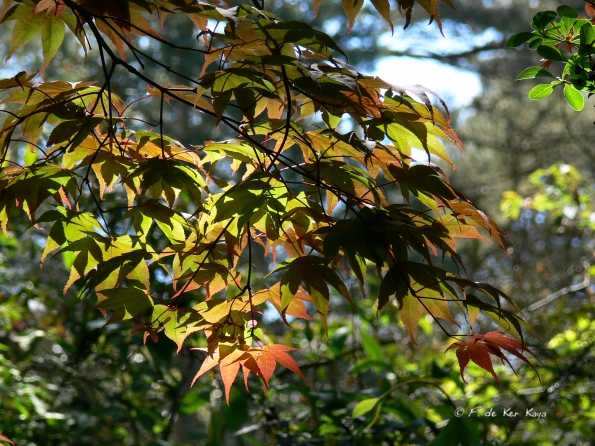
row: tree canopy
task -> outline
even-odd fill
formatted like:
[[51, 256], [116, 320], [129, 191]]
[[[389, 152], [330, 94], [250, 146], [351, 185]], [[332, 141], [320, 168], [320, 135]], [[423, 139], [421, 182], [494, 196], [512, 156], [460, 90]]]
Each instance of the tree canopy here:
[[[417, 329], [427, 313], [453, 342], [462, 378], [470, 360], [500, 381], [492, 366], [492, 355], [513, 367], [505, 353], [532, 367], [523, 333], [532, 330], [512, 298], [492, 285], [467, 278], [457, 239], [491, 240], [506, 249], [504, 231], [450, 183], [444, 169], [454, 167], [451, 148], [463, 149], [445, 104], [424, 87], [400, 87], [357, 72], [334, 39], [303, 22], [281, 19], [257, 3], [234, 6], [217, 2], [160, 1], [100, 2], [41, 0], [3, 2], [2, 26], [12, 26], [7, 58], [40, 34], [43, 59], [38, 72], [24, 72], [0, 81], [6, 118], [1, 131], [0, 222], [6, 238], [27, 217], [43, 239], [42, 266], [61, 253], [70, 273], [64, 288], [105, 316], [107, 324], [130, 322], [146, 344], [174, 341], [177, 351], [196, 350], [202, 364], [188, 384], [195, 385], [209, 371], [217, 367], [227, 403], [233, 400], [232, 386], [241, 368], [246, 388], [262, 383], [265, 394], [279, 364], [311, 384], [290, 352], [301, 344], [283, 341], [271, 319], [288, 325], [320, 321], [320, 339], [329, 335], [329, 320], [335, 312], [349, 310], [400, 319], [415, 344]], [[65, 45], [77, 45], [81, 57], [97, 57], [99, 79], [45, 79], [53, 59]], [[187, 140], [177, 136], [175, 114], [182, 108], [197, 117], [200, 132], [219, 128], [223, 139]], [[403, 1], [398, 4], [407, 28], [414, 8], [423, 8], [442, 30], [437, 1]], [[378, 417], [384, 396], [360, 400], [351, 417]], [[181, 60], [198, 60], [199, 75], [160, 60], [165, 50]], [[171, 25], [193, 29], [193, 42], [181, 44], [164, 36]], [[580, 48], [575, 79], [588, 79], [588, 50], [574, 37]], [[343, 2], [349, 33], [364, 2]], [[473, 331], [480, 312], [506, 333]], [[360, 333], [367, 354], [382, 364], [378, 342]], [[372, 1], [377, 13], [393, 28], [388, 2]], [[142, 84], [147, 94], [128, 94], [125, 82]], [[552, 56], [556, 49], [548, 39], [536, 51]], [[581, 108], [573, 89], [565, 96], [575, 109]], [[548, 17], [535, 33], [546, 33], [554, 17]], [[542, 69], [530, 69], [520, 77], [541, 76]], [[566, 29], [577, 36], [576, 18]], [[589, 33], [586, 19], [580, 25], [581, 35]], [[386, 389], [387, 396], [407, 382]], [[318, 0], [312, 10], [325, 13]]]

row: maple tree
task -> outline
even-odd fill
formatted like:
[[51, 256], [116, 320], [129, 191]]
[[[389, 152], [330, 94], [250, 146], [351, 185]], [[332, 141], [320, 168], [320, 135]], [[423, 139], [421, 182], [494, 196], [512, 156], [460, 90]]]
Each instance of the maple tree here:
[[[258, 4], [233, 6], [217, 2], [165, 1], [101, 2], [65, 0], [3, 1], [2, 27], [14, 21], [8, 57], [40, 33], [44, 59], [39, 73], [24, 73], [0, 81], [6, 118], [1, 130], [0, 225], [7, 236], [13, 216], [22, 209], [37, 229], [47, 234], [41, 263], [60, 253], [71, 253], [73, 260], [64, 292], [76, 285], [81, 297], [96, 296], [95, 308], [105, 314], [108, 323], [130, 321], [147, 342], [162, 332], [182, 349], [189, 336], [204, 335], [201, 347], [207, 354], [193, 382], [218, 366], [228, 402], [232, 385], [241, 369], [247, 386], [251, 372], [262, 380], [266, 389], [278, 363], [306, 380], [290, 353], [295, 348], [271, 342], [261, 315], [270, 304], [288, 325], [292, 318], [311, 319], [313, 312], [325, 325], [336, 295], [350, 303], [366, 293], [369, 274], [378, 275], [377, 310], [394, 305], [413, 342], [421, 316], [428, 313], [455, 342], [462, 372], [470, 359], [494, 375], [489, 354], [506, 361], [505, 351], [525, 361], [522, 329], [530, 329], [510, 297], [495, 287], [464, 278], [455, 240], [462, 238], [492, 239], [504, 249], [504, 234], [500, 227], [454, 188], [436, 161], [455, 167], [442, 141], [463, 149], [447, 115], [432, 104], [430, 91], [420, 86], [401, 88], [355, 71], [333, 39], [302, 22], [281, 20]], [[104, 77], [100, 86], [87, 79], [76, 83], [39, 79], [63, 44], [68, 29], [84, 51], [97, 48]], [[235, 137], [194, 146], [184, 145], [168, 134], [164, 108], [176, 105], [211, 118], [214, 125], [233, 133]], [[160, 62], [136, 43], [138, 38], [150, 38], [176, 52], [204, 59], [200, 75], [193, 79]], [[158, 31], [171, 14], [187, 18], [197, 26], [196, 47], [181, 47], [163, 38]], [[464, 319], [470, 330], [481, 311], [517, 340], [498, 334], [453, 333], [438, 318], [458, 328]], [[118, 94], [118, 77], [127, 74], [146, 84], [147, 94], [127, 103]], [[144, 64], [154, 64], [180, 79], [180, 84], [168, 85], [144, 73]], [[342, 2], [351, 28], [363, 2]], [[144, 100], [159, 110], [157, 122], [152, 122], [137, 109]], [[417, 2], [440, 24], [437, 1]], [[403, 0], [398, 3], [408, 25], [416, 1]], [[371, 1], [392, 28], [387, 1]], [[257, 268], [257, 254], [268, 258], [270, 269]], [[35, 156], [14, 157], [10, 154], [24, 148]], [[169, 292], [156, 294], [154, 284], [167, 284]], [[348, 286], [353, 279], [359, 286], [359, 296]], [[462, 317], [452, 316], [451, 307], [459, 310]]]

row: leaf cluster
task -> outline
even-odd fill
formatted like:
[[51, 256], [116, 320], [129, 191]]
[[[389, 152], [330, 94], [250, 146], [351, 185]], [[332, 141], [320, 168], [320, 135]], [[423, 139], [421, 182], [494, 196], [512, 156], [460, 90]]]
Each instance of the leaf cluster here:
[[[549, 84], [540, 84], [532, 88], [529, 94], [529, 98], [537, 100], [550, 96], [555, 88], [563, 85], [564, 96], [571, 107], [578, 111], [583, 110], [585, 99], [582, 92], [587, 92], [589, 96], [595, 91], [595, 77], [593, 70], [593, 59], [595, 39], [595, 29], [592, 19], [579, 15], [578, 11], [568, 5], [562, 5], [555, 11], [542, 11], [535, 15], [531, 24], [533, 31], [519, 33], [510, 37], [505, 46], [510, 48], [519, 46], [527, 42], [529, 48], [536, 51], [542, 58], [542, 67], [532, 67], [525, 69], [516, 80], [540, 78], [554, 78]], [[557, 77], [550, 73], [547, 69], [554, 62], [562, 62], [564, 65], [561, 76]]]
[[[85, 50], [92, 39], [99, 52], [104, 78], [101, 87], [89, 82], [41, 81], [24, 72], [0, 82], [6, 116], [0, 132], [3, 170], [0, 174], [0, 225], [7, 236], [15, 210], [24, 210], [34, 226], [48, 232], [41, 264], [51, 255], [70, 252], [74, 259], [64, 291], [76, 284], [81, 296], [96, 295], [96, 308], [112, 323], [129, 320], [144, 337], [156, 340], [161, 331], [181, 349], [190, 335], [204, 334], [196, 345], [208, 354], [194, 381], [217, 365], [229, 400], [231, 385], [242, 368], [247, 386], [250, 372], [262, 379], [266, 389], [278, 363], [305, 379], [294, 359], [287, 352], [294, 348], [270, 342], [262, 316], [268, 306], [274, 307], [287, 325], [290, 317], [308, 319], [314, 311], [325, 325], [335, 294], [351, 304], [357, 296], [350, 285], [352, 276], [364, 295], [371, 273], [379, 277], [378, 310], [394, 304], [413, 341], [422, 313], [460, 327], [450, 308], [457, 308], [471, 328], [480, 310], [520, 341], [525, 320], [502, 306], [502, 299], [514, 308], [513, 300], [492, 286], [460, 277], [464, 268], [457, 252], [457, 238], [491, 239], [504, 249], [503, 230], [451, 185], [438, 161], [454, 167], [444, 143], [463, 149], [447, 115], [432, 104], [431, 92], [421, 87], [401, 88], [359, 73], [341, 59], [344, 53], [330, 37], [302, 22], [285, 21], [256, 6], [176, 1], [95, 2], [70, 0], [31, 2], [4, 2], [3, 20], [16, 20], [11, 53], [27, 41], [20, 33], [25, 23], [32, 30], [74, 20], [71, 30]], [[236, 134], [232, 138], [189, 148], [165, 133], [164, 104], [184, 106]], [[198, 78], [188, 78], [165, 66], [185, 83], [170, 86], [142, 73], [143, 64], [161, 64], [135, 43], [138, 35], [205, 60]], [[190, 19], [197, 27], [197, 46], [181, 49], [154, 31], [172, 13]], [[117, 76], [124, 72], [147, 84], [147, 95], [126, 104], [117, 93]], [[138, 117], [134, 110], [142, 99], [159, 108], [159, 122], [153, 124]], [[9, 159], [10, 149], [22, 145], [40, 157], [33, 162]], [[60, 46], [63, 36], [58, 32], [44, 60], [44, 68]], [[271, 257], [273, 264], [268, 271], [257, 270], [255, 256]], [[421, 2], [438, 21], [437, 2]], [[41, 17], [38, 22], [23, 22], [23, 17]], [[413, 4], [401, 5], [407, 18]], [[439, 325], [451, 337], [468, 335], [454, 333]], [[384, 3], [372, 2], [384, 14]]]

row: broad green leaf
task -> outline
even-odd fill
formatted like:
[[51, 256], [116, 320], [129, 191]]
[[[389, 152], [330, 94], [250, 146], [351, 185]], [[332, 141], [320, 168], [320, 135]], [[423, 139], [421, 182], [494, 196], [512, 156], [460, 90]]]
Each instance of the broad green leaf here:
[[570, 84], [566, 84], [564, 88], [564, 94], [568, 102], [571, 106], [573, 108], [577, 111], [581, 111], [583, 109], [585, 100], [583, 95], [581, 91], [577, 90], [574, 86]]
[[554, 46], [548, 45], [540, 45], [536, 50], [539, 55], [546, 59], [554, 61], [563, 61], [563, 62], [567, 60], [565, 56], [563, 56], [559, 49], [555, 48]]
[[80, 119], [64, 121], [56, 126], [51, 133], [46, 144], [48, 148], [58, 143], [66, 142], [74, 148], [78, 147], [95, 127], [104, 121], [104, 119], [99, 117], [94, 117], [88, 116]]
[[528, 46], [529, 48], [534, 50], [535, 49], [543, 44], [544, 40], [544, 39], [540, 37], [537, 37], [529, 41]]
[[542, 11], [537, 13], [534, 17], [531, 25], [538, 30], [544, 30], [545, 27], [557, 17], [557, 13], [553, 11]]
[[30, 146], [27, 150], [24, 157], [25, 165], [29, 166], [30, 165], [34, 163], [39, 157], [39, 156], [38, 152], [36, 148], [32, 146]]
[[554, 78], [554, 76], [546, 70], [540, 67], [530, 67], [526, 69], [521, 73], [518, 76], [516, 80], [531, 79], [541, 77], [545, 77]]
[[572, 27], [578, 18], [578, 14], [577, 10], [567, 5], [562, 5], [557, 8], [558, 14], [561, 18], [567, 31], [568, 32]]
[[364, 350], [369, 358], [375, 361], [384, 361], [385, 357], [384, 353], [380, 344], [375, 337], [370, 334], [362, 328], [360, 331], [360, 335], [362, 340], [362, 343]]
[[580, 29], [580, 42], [581, 46], [588, 47], [592, 47], [595, 42], [595, 29], [591, 23], [585, 23]]
[[554, 85], [550, 84], [540, 84], [531, 89], [529, 93], [529, 98], [535, 100], [542, 99], [549, 96], [553, 93]]
[[535, 37], [536, 37], [535, 34], [527, 32], [521, 32], [510, 37], [505, 44], [505, 48], [510, 48], [517, 47], [525, 43], [531, 39]]
[[368, 398], [370, 399], [365, 399], [359, 402], [354, 408], [352, 414], [352, 418], [356, 418], [364, 415], [373, 410], [376, 406], [381, 400], [380, 398]]
[[310, 25], [298, 21], [291, 20], [287, 21], [273, 21], [262, 28], [264, 33], [265, 32], [279, 43], [285, 44], [290, 43], [302, 46], [327, 57], [332, 56], [332, 52], [329, 50], [334, 50], [345, 56], [344, 52], [330, 36], [314, 29]]

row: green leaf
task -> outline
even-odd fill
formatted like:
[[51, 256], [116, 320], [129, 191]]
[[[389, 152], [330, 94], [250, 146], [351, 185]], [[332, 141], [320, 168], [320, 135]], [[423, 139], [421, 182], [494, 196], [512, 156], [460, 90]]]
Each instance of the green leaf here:
[[65, 27], [64, 22], [48, 17], [45, 21], [42, 28], [42, 41], [43, 63], [41, 70], [42, 73], [59, 50], [65, 35]]
[[178, 348], [177, 351], [179, 353], [187, 336], [187, 330], [188, 320], [192, 314], [189, 310], [181, 309], [174, 310], [165, 305], [155, 305], [153, 308], [153, 312], [152, 320], [156, 323], [163, 326], [165, 335], [174, 342], [175, 342]]
[[355, 18], [359, 12], [363, 5], [363, 0], [342, 0], [343, 7], [348, 18], [349, 23], [348, 28], [348, 34], [354, 26]]
[[526, 69], [518, 75], [517, 80], [531, 79], [541, 77], [547, 77], [554, 78], [554, 76], [546, 70], [540, 67], [536, 66], [534, 67], [530, 67]]
[[419, 298], [415, 297], [409, 294], [404, 297], [402, 306], [399, 312], [399, 315], [409, 334], [412, 341], [416, 344], [415, 336], [415, 332], [423, 311], [423, 307]]
[[355, 418], [359, 416], [362, 416], [374, 409], [381, 399], [379, 398], [372, 398], [368, 399], [365, 399], [359, 402], [354, 408], [352, 414], [352, 418]]
[[100, 302], [95, 308], [100, 308], [106, 310], [120, 310], [121, 314], [116, 313], [110, 318], [110, 322], [130, 319], [153, 305], [153, 301], [146, 291], [138, 288], [118, 288], [114, 289], [104, 290], [100, 292], [108, 298]]
[[536, 36], [535, 34], [527, 32], [523, 32], [512, 35], [505, 44], [505, 48], [510, 48], [517, 47], [525, 43]]
[[239, 88], [234, 90], [234, 94], [237, 104], [240, 109], [250, 122], [252, 122], [254, 118], [256, 105], [256, 95], [253, 89], [246, 88]]
[[567, 5], [562, 5], [557, 8], [558, 14], [561, 18], [566, 28], [567, 33], [572, 27], [578, 18], [578, 11], [573, 8]]
[[564, 88], [564, 94], [569, 104], [573, 108], [577, 111], [581, 111], [583, 109], [585, 100], [582, 92], [577, 89], [571, 84], [566, 84]]
[[360, 334], [362, 341], [362, 343], [364, 350], [369, 358], [373, 360], [382, 362], [385, 360], [385, 356], [381, 346], [375, 337], [371, 335], [363, 328], [360, 330]]
[[531, 49], [535, 49], [541, 45], [543, 44], [544, 39], [542, 38], [535, 38], [531, 40], [530, 40], [528, 44], [528, 47]]
[[317, 53], [330, 57], [332, 54], [330, 50], [334, 50], [345, 56], [345, 54], [342, 50], [332, 38], [326, 34], [316, 30], [306, 23], [292, 20], [286, 21], [275, 21], [263, 27], [263, 30], [279, 44], [284, 44], [291, 43], [305, 47]]
[[394, 33], [394, 29], [392, 21], [390, 17], [390, 5], [388, 0], [371, 0], [372, 4], [379, 14], [388, 22], [392, 30]]
[[533, 27], [538, 30], [544, 30], [547, 25], [551, 22], [557, 17], [557, 13], [553, 11], [541, 11], [536, 14], [533, 19], [532, 24]]
[[553, 93], [554, 85], [550, 84], [540, 84], [531, 89], [529, 93], [529, 98], [533, 100], [543, 99], [543, 98], [547, 97]]
[[382, 280], [379, 290], [378, 305], [378, 311], [380, 311], [388, 302], [392, 295], [396, 294], [397, 300], [400, 304], [408, 292], [408, 275], [399, 269], [402, 265], [395, 265], [389, 269]]
[[580, 30], [580, 45], [587, 47], [592, 47], [595, 41], [595, 29], [592, 24], [590, 22], [583, 24]]
[[549, 60], [556, 61], [565, 61], [567, 60], [562, 54], [559, 49], [549, 45], [542, 45], [537, 48], [537, 53], [544, 58]]
[[10, 47], [6, 56], [6, 61], [11, 58], [15, 51], [24, 45], [32, 39], [38, 34], [40, 30], [38, 24], [22, 20], [17, 20], [12, 31], [12, 34], [10, 38]]
[[68, 141], [72, 148], [78, 147], [95, 127], [105, 120], [102, 118], [88, 116], [80, 119], [61, 122], [52, 131], [46, 144], [49, 147], [58, 143]]

